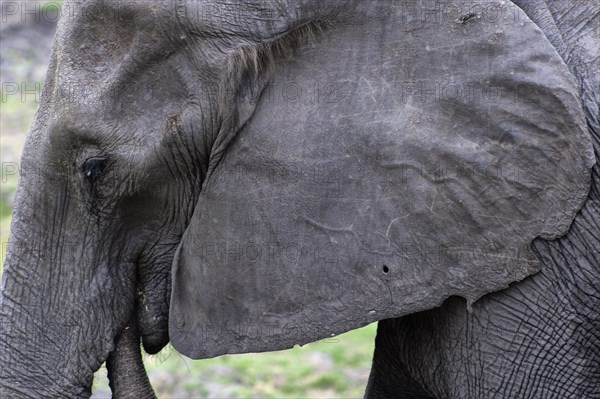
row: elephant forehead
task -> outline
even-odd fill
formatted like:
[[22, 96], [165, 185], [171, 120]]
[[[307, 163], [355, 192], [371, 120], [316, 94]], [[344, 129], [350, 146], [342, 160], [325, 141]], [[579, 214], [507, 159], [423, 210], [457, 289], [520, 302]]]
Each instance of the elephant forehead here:
[[179, 50], [181, 45], [170, 10], [150, 6], [145, 2], [91, 2], [70, 4], [63, 9], [58, 29], [54, 53], [56, 60], [56, 68], [55, 72], [57, 81], [53, 91], [57, 98], [74, 98], [78, 101], [92, 103], [104, 97], [114, 98], [116, 94], [138, 76], [149, 71], [156, 63], [167, 58]]
[[91, 142], [101, 142], [109, 136], [114, 137], [114, 132], [122, 132], [130, 143], [136, 140], [143, 141], [156, 138], [155, 132], [165, 133], [169, 119], [180, 120], [186, 102], [192, 93], [199, 91], [203, 86], [188, 73], [194, 69], [200, 74], [196, 65], [183, 49], [178, 39], [170, 40], [171, 35], [179, 37], [173, 29], [168, 32], [170, 13], [149, 12], [140, 2], [125, 2], [129, 7], [94, 2], [97, 8], [80, 5], [66, 4], [62, 14], [43, 97], [42, 111], [46, 118], [38, 119], [30, 136], [38, 136], [38, 141], [48, 138], [59, 146], [78, 138]]

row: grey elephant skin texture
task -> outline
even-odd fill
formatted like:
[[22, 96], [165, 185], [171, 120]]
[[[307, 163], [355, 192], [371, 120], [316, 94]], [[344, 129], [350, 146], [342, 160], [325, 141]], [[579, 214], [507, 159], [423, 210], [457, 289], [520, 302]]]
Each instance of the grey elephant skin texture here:
[[[146, 352], [157, 353], [169, 340], [180, 353], [198, 359], [228, 354], [285, 349], [380, 321], [373, 368], [365, 397], [505, 398], [599, 398], [599, 295], [598, 131], [598, 9], [580, 2], [279, 1], [275, 2], [119, 1], [64, 2], [40, 106], [25, 146], [0, 300], [0, 393], [2, 397], [90, 396], [93, 373], [109, 358], [114, 394], [130, 395], [138, 385], [146, 397], [152, 395], [137, 352], [140, 337]], [[128, 374], [133, 387], [123, 388]]]

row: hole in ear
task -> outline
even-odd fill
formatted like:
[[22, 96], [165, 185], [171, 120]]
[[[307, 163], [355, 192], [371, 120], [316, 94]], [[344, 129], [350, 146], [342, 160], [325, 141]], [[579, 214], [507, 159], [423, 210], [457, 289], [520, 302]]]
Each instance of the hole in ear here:
[[459, 18], [458, 22], [462, 24], [464, 24], [468, 21], [474, 18], [476, 18], [478, 17], [476, 13], [471, 12], [467, 14], [466, 14]]
[[387, 265], [383, 265], [383, 268], [382, 269], [385, 274], [387, 274], [389, 271], [389, 267]]

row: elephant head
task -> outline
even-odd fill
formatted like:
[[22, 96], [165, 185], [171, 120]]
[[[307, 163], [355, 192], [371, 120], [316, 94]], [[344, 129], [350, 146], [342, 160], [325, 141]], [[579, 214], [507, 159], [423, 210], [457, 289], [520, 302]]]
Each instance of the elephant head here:
[[381, 320], [436, 307], [451, 295], [464, 297], [470, 302], [539, 271], [538, 260], [529, 247], [538, 236], [549, 240], [564, 234], [587, 196], [594, 157], [575, 80], [551, 44], [521, 10], [509, 2], [484, 1], [473, 11], [451, 1], [433, 21], [423, 18], [417, 2], [327, 2], [297, 1], [259, 2], [135, 1], [100, 0], [64, 5], [40, 106], [26, 142], [1, 296], [0, 391], [4, 394], [89, 396], [93, 374], [114, 350], [118, 338], [140, 335], [146, 352], [156, 353], [170, 340], [178, 351], [193, 358], [289, 348]]

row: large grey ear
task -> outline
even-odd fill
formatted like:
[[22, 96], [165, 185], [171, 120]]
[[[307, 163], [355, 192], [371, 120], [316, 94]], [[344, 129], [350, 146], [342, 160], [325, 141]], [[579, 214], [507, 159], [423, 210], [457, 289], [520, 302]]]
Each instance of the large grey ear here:
[[453, 294], [472, 300], [537, 272], [539, 264], [529, 245], [537, 237], [552, 239], [565, 233], [588, 192], [593, 153], [576, 89], [568, 70], [540, 30], [511, 2], [486, 1], [467, 11], [449, 2], [435, 15], [417, 8], [417, 0], [396, 8], [393, 2], [370, 2], [357, 12], [363, 23], [331, 23], [328, 31], [277, 63], [252, 115], [207, 177], [197, 207], [174, 262], [170, 327], [170, 337], [176, 350], [195, 359], [224, 354], [285, 349], [336, 334], [376, 321], [434, 307]]

